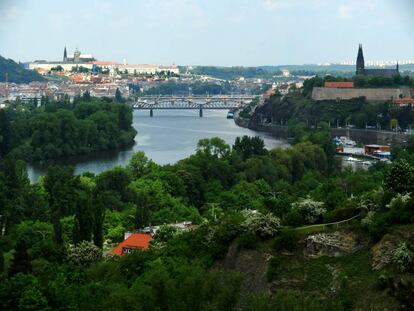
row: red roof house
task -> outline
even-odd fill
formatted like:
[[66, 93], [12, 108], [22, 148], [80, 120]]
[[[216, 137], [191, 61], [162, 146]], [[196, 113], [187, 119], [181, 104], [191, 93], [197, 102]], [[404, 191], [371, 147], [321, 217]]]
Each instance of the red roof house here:
[[121, 256], [130, 254], [135, 251], [138, 250], [144, 250], [148, 249], [149, 245], [150, 242], [152, 238], [150, 234], [138, 233], [133, 233], [116, 247], [111, 251], [111, 254]]
[[352, 88], [354, 87], [354, 83], [352, 82], [325, 82], [324, 86], [327, 88]]
[[412, 98], [402, 98], [400, 99], [395, 99], [394, 102], [393, 100], [394, 104], [402, 106], [411, 105], [413, 105], [414, 103], [414, 99]]

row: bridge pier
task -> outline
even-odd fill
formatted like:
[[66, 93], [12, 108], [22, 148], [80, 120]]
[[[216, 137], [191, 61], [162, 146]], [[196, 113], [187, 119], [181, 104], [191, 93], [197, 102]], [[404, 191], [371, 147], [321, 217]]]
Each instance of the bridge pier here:
[[201, 107], [199, 110], [199, 116], [200, 118], [203, 117], [203, 110]]
[[153, 117], [153, 109], [150, 109], [150, 117]]

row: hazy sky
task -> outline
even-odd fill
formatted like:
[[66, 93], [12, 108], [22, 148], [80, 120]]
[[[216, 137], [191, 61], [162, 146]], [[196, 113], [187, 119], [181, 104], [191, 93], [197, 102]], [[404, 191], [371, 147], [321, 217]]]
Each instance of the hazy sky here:
[[365, 56], [369, 60], [414, 59], [414, 0], [116, 0], [0, 0], [0, 55], [26, 62], [35, 59], [61, 60], [65, 44], [70, 54], [77, 47], [84, 53], [90, 53], [100, 60], [112, 60], [121, 61], [125, 58], [130, 63], [152, 63], [190, 65], [263, 65], [321, 63], [355, 59], [358, 43], [363, 43]]

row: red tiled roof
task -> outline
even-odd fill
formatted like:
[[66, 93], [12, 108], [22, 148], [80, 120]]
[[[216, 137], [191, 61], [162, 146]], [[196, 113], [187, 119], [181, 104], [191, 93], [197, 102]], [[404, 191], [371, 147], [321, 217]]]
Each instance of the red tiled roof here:
[[396, 99], [394, 100], [394, 104], [414, 104], [414, 99], [412, 98], [402, 98], [400, 99]]
[[354, 83], [352, 82], [325, 82], [324, 86], [328, 88], [352, 88], [354, 87]]
[[126, 249], [140, 249], [144, 250], [148, 249], [149, 245], [149, 243], [152, 239], [151, 235], [147, 234], [139, 233], [134, 233], [116, 247], [110, 252], [114, 255], [122, 256], [128, 254], [125, 250]]

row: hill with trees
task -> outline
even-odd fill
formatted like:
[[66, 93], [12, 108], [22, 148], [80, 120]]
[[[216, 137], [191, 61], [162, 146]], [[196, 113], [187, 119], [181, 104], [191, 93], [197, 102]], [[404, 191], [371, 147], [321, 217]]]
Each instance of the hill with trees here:
[[[314, 129], [309, 140], [300, 142], [287, 149], [266, 150], [259, 138], [238, 138], [232, 148], [219, 138], [199, 140], [195, 154], [173, 165], [158, 166], [141, 152], [135, 154], [127, 167], [117, 167], [96, 176], [87, 172], [77, 177], [71, 167], [50, 167], [46, 175], [35, 184], [29, 184], [24, 163], [6, 154], [0, 165], [0, 304], [1, 310], [306, 310], [413, 310], [414, 292], [414, 200], [412, 196], [414, 181], [414, 141], [394, 152], [394, 165], [380, 163], [365, 171], [342, 170], [329, 150], [329, 133]], [[150, 224], [162, 225], [147, 250], [120, 257], [108, 256], [108, 251], [123, 239], [124, 232], [137, 230]], [[186, 220], [193, 222], [193, 227], [186, 232], [167, 225]], [[76, 114], [94, 109], [86, 105]]]
[[0, 55], [0, 82], [6, 82], [6, 72], [8, 75], [8, 81], [14, 83], [27, 83], [37, 81], [45, 81], [45, 79], [39, 74], [36, 71], [24, 69], [23, 67], [15, 62], [11, 59], [6, 59]]

